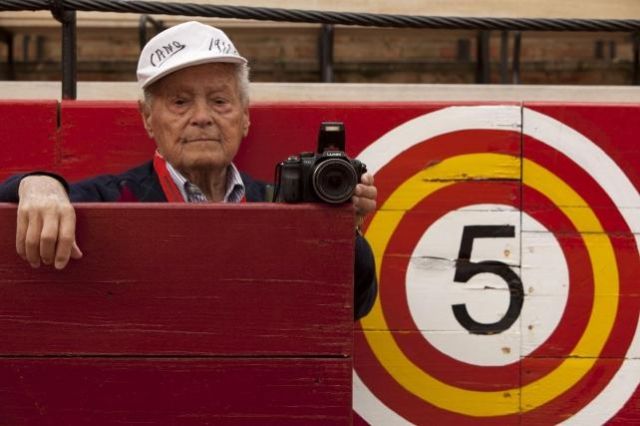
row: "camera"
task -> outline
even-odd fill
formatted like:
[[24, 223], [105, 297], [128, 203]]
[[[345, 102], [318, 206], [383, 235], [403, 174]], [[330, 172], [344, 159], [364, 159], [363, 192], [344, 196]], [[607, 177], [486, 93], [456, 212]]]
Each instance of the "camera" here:
[[292, 155], [276, 166], [275, 192], [274, 197], [275, 201], [291, 203], [302, 202], [324, 202], [332, 204], [344, 203], [352, 197], [356, 186], [360, 181], [361, 176], [366, 172], [366, 166], [358, 160], [349, 158], [344, 151], [345, 141], [345, 132], [343, 123], [337, 122], [323, 122], [319, 129], [317, 152], [303, 152], [297, 155]]

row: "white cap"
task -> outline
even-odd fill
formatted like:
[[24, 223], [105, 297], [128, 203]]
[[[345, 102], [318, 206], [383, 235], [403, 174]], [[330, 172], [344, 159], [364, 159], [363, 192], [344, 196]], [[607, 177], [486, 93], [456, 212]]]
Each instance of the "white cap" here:
[[170, 28], [158, 34], [147, 42], [140, 55], [138, 63], [137, 74], [138, 81], [142, 89], [159, 79], [171, 73], [190, 66], [214, 62], [237, 63], [247, 63], [246, 59], [240, 56], [233, 44], [224, 32], [216, 28], [194, 21], [189, 21]]

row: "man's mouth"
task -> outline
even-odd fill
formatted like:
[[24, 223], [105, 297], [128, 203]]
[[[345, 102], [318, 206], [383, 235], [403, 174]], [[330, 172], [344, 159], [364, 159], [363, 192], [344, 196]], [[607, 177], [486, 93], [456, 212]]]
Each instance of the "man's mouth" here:
[[197, 138], [187, 139], [183, 142], [185, 143], [200, 142], [220, 142], [219, 139], [215, 138], [211, 138], [203, 137], [201, 138]]

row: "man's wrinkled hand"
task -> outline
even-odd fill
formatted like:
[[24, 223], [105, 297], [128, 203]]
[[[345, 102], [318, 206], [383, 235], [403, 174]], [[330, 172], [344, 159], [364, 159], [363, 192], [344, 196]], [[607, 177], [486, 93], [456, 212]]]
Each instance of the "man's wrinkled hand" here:
[[17, 219], [16, 248], [18, 255], [29, 263], [32, 267], [37, 268], [42, 263], [46, 265], [54, 265], [56, 269], [63, 269], [68, 263], [70, 258], [79, 259], [83, 256], [75, 240], [75, 232], [76, 220], [75, 211], [62, 184], [52, 177], [41, 175], [32, 175], [22, 179], [19, 188], [19, 199]]
[[366, 215], [375, 211], [376, 207], [377, 189], [374, 185], [374, 177], [369, 173], [364, 173], [361, 178], [361, 182], [356, 186], [352, 201], [354, 205], [356, 213], [356, 226], [360, 226], [363, 222]]

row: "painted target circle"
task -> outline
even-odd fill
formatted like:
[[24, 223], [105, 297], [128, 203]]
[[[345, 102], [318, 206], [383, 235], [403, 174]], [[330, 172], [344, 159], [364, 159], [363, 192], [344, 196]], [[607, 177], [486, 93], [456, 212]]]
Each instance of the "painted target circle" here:
[[[639, 205], [637, 191], [619, 169], [595, 144], [550, 117], [525, 109], [523, 119], [533, 125], [521, 130], [521, 107], [449, 107], [407, 122], [371, 144], [359, 157], [376, 176], [381, 208], [367, 225], [366, 235], [376, 255], [381, 294], [371, 314], [361, 322], [363, 333], [357, 334], [354, 408], [370, 424], [419, 423], [433, 414], [500, 424], [509, 417], [544, 410], [549, 421], [564, 421], [563, 404], [577, 397], [582, 408], [571, 420], [587, 415], [606, 421], [630, 397], [639, 378], [630, 385], [618, 378], [631, 370], [623, 361], [605, 363], [604, 358], [617, 354], [619, 359], [637, 352], [638, 303], [622, 296], [630, 288], [630, 273], [639, 259], [624, 254], [620, 247], [633, 243], [636, 254], [638, 241], [620, 240], [607, 233], [613, 228], [640, 229], [639, 218], [615, 206]], [[483, 309], [483, 297], [465, 297], [455, 284], [466, 288], [495, 289], [491, 309]], [[554, 171], [544, 160], [550, 151], [563, 157], [571, 173]], [[541, 147], [537, 152], [520, 154], [520, 130], [530, 139], [526, 146]], [[604, 175], [591, 167], [593, 156], [615, 172]], [[440, 291], [442, 306], [421, 302], [422, 298], [437, 299]], [[618, 408], [605, 403], [613, 392], [619, 400]], [[557, 265], [536, 265], [551, 255]], [[559, 144], [554, 137], [560, 127], [565, 137]], [[520, 305], [505, 294], [521, 294]], [[532, 249], [546, 249], [537, 259]], [[425, 285], [432, 278], [441, 285]], [[599, 376], [596, 386], [590, 377]]]
[[[440, 380], [451, 382], [457, 378], [469, 387], [469, 377], [475, 377], [475, 388], [490, 387], [499, 381], [517, 383], [520, 366], [514, 363], [521, 352], [517, 350], [521, 333], [529, 333], [528, 348], [522, 348], [525, 354], [539, 355], [534, 347], [536, 342], [546, 341], [560, 353], [567, 353], [574, 346], [586, 324], [589, 315], [588, 308], [593, 290], [592, 276], [577, 266], [589, 263], [584, 245], [561, 234], [557, 239], [548, 233], [530, 232], [526, 238], [539, 240], [536, 245], [545, 244], [544, 259], [537, 259], [538, 263], [562, 263], [550, 274], [547, 269], [528, 268], [523, 282], [536, 284], [527, 287], [526, 292], [531, 295], [534, 290], [541, 295], [524, 305], [521, 315], [524, 323], [514, 323], [514, 330], [492, 335], [467, 335], [467, 343], [474, 345], [470, 355], [467, 346], [447, 347], [457, 352], [458, 357], [444, 346], [436, 350], [433, 340], [444, 335], [439, 330], [453, 330], [457, 327], [465, 333], [452, 317], [450, 304], [441, 303], [448, 288], [455, 286], [446, 266], [450, 260], [445, 258], [448, 248], [432, 247], [425, 250], [429, 256], [391, 257], [385, 261], [387, 267], [381, 272], [381, 282], [395, 282], [395, 286], [381, 286], [380, 297], [384, 302], [387, 324], [393, 330], [437, 330], [433, 333], [405, 333], [395, 337], [407, 357], [414, 363]], [[456, 213], [461, 205], [471, 204], [470, 212], [477, 219], [480, 213], [484, 224], [499, 224], [508, 222], [514, 211], [508, 204], [515, 204], [511, 195], [518, 189], [516, 184], [497, 185], [483, 182], [453, 184], [422, 201], [423, 209], [417, 208], [408, 213], [390, 241], [388, 251], [395, 253], [410, 253], [413, 246], [418, 250], [420, 245], [417, 241], [423, 227], [430, 225], [420, 239], [425, 240], [441, 220]], [[470, 292], [478, 293], [478, 287], [493, 286], [495, 295], [488, 298], [497, 298], [502, 307], [508, 301], [506, 285], [496, 275], [488, 274], [486, 278], [477, 282]], [[419, 267], [430, 274], [431, 285], [424, 285], [405, 275], [410, 259], [416, 259]], [[450, 220], [445, 220], [442, 231], [447, 233], [448, 242], [453, 248], [460, 239], [461, 226], [455, 231]], [[573, 291], [582, 294], [566, 301], [569, 278], [557, 272], [568, 273], [564, 258], [572, 271]], [[572, 320], [572, 329], [566, 330], [555, 327], [563, 313]], [[552, 219], [568, 228], [560, 213], [549, 208], [545, 220]], [[477, 197], [497, 203], [490, 209], [472, 204]], [[429, 321], [439, 321], [438, 316], [448, 319], [447, 327], [440, 324], [428, 325]], [[469, 305], [471, 309], [481, 308], [485, 299]], [[539, 321], [537, 317], [542, 310], [545, 315], [545, 322]], [[401, 291], [400, 287], [409, 287], [413, 282], [415, 289]], [[451, 370], [456, 370], [457, 377], [446, 377]], [[452, 358], [466, 358], [467, 362], [457, 363]], [[549, 262], [546, 258], [550, 255], [560, 255]], [[450, 343], [445, 332], [443, 345]], [[421, 316], [426, 326], [420, 327]], [[518, 251], [506, 244], [511, 252]], [[429, 291], [433, 291], [433, 297], [429, 299]], [[499, 307], [498, 311], [504, 312], [505, 308]], [[555, 297], [547, 297], [553, 292]], [[412, 298], [415, 306], [411, 308]]]

